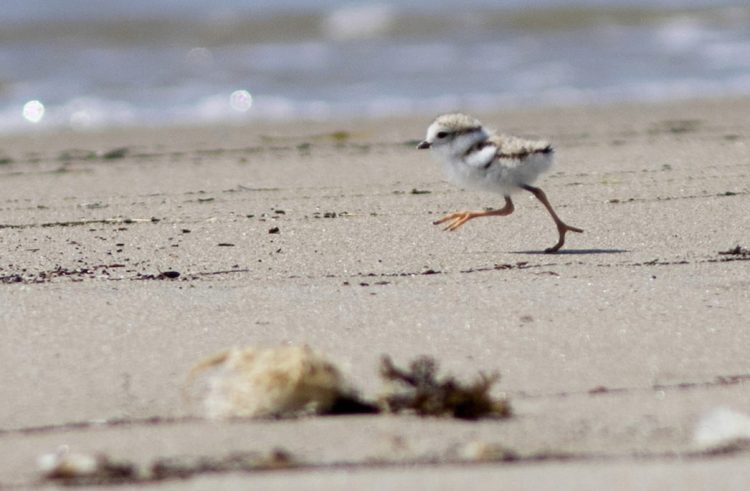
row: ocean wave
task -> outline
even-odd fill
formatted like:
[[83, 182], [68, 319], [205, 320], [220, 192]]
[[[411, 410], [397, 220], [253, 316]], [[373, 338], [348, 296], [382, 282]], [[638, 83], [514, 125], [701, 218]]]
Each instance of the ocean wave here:
[[115, 125], [194, 124], [247, 122], [256, 119], [313, 119], [380, 117], [461, 109], [486, 110], [533, 105], [556, 105], [750, 94], [750, 7], [660, 10], [656, 7], [552, 7], [536, 9], [465, 9], [451, 12], [440, 8], [415, 10], [392, 3], [361, 4], [355, 7], [337, 3], [334, 9], [312, 11], [275, 10], [255, 16], [164, 17], [86, 20], [74, 17], [27, 20], [0, 28], [0, 131], [61, 127], [85, 130]]
[[606, 104], [624, 102], [647, 102], [674, 101], [683, 99], [740, 96], [750, 95], [750, 74], [721, 81], [697, 80], [682, 80], [667, 82], [638, 82], [625, 85], [596, 88], [584, 88], [563, 85], [534, 92], [493, 92], [462, 94], [447, 94], [429, 97], [383, 96], [356, 102], [337, 102], [328, 100], [296, 100], [278, 95], [255, 95], [251, 109], [242, 112], [231, 106], [230, 93], [214, 94], [196, 99], [193, 103], [159, 108], [149, 108], [122, 101], [114, 101], [94, 98], [78, 99], [61, 104], [44, 106], [44, 117], [35, 122], [25, 117], [22, 104], [0, 108], [0, 133], [61, 128], [84, 131], [123, 126], [201, 125], [208, 124], [243, 124], [254, 121], [283, 121], [300, 120], [319, 121], [397, 117], [419, 114], [430, 115], [456, 110], [471, 111], [485, 111], [506, 110], [528, 107], [559, 107], [584, 104]]

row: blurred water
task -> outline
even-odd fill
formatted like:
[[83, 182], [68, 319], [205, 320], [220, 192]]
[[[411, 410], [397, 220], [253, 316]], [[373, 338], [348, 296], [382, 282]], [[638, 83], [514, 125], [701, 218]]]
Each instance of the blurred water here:
[[659, 100], [682, 97], [750, 94], [750, 5], [729, 2], [687, 1], [548, 0], [535, 2], [466, 0], [440, 3], [440, 8], [425, 0], [360, 3], [331, 0], [308, 1], [171, 0], [6, 0], [0, 12], [0, 131], [57, 126], [86, 129], [116, 124], [152, 125], [242, 121], [252, 119], [380, 117], [415, 112], [433, 113], [459, 108], [467, 110], [550, 104], [593, 103], [626, 100]]

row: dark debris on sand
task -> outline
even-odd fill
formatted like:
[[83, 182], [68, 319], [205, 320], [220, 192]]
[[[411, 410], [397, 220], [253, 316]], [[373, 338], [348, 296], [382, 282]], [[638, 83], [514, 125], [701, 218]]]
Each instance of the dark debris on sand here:
[[745, 248], [738, 245], [734, 248], [730, 249], [726, 251], [721, 251], [717, 254], [726, 255], [746, 257], [750, 257], [750, 249]]
[[437, 378], [438, 364], [434, 358], [426, 356], [419, 357], [410, 363], [408, 370], [397, 368], [388, 356], [383, 356], [381, 363], [380, 376], [391, 384], [392, 390], [381, 398], [381, 403], [388, 412], [397, 413], [408, 411], [413, 412], [421, 416], [446, 416], [471, 420], [482, 418], [506, 418], [512, 415], [509, 401], [492, 398], [489, 393], [491, 388], [499, 378], [499, 374], [486, 375], [482, 374], [472, 383], [461, 383], [451, 376]]
[[292, 468], [300, 466], [292, 454], [284, 449], [277, 448], [267, 452], [257, 452], [235, 453], [217, 457], [209, 456], [183, 456], [157, 459], [149, 465], [139, 466], [129, 461], [115, 461], [103, 454], [94, 456], [82, 455], [72, 458], [64, 455], [57, 458], [50, 469], [42, 470], [42, 481], [53, 482], [68, 486], [134, 485], [176, 479], [185, 479], [204, 474], [234, 472], [253, 472]]

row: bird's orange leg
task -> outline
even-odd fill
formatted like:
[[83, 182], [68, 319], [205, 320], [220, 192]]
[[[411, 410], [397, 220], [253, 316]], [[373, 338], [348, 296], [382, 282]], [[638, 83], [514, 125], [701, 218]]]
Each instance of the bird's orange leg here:
[[565, 224], [557, 215], [542, 189], [526, 185], [522, 187], [533, 194], [545, 207], [552, 217], [557, 227], [559, 235], [559, 240], [554, 246], [545, 250], [546, 253], [550, 253], [558, 251], [564, 244], [565, 238], [565, 233], [570, 232], [583, 233], [582, 229]]
[[499, 210], [466, 211], [453, 213], [449, 214], [438, 220], [433, 222], [434, 225], [442, 224], [447, 222], [447, 226], [443, 230], [454, 231], [468, 221], [475, 218], [490, 216], [503, 216], [510, 215], [514, 210], [514, 205], [509, 197], [505, 197], [505, 206]]

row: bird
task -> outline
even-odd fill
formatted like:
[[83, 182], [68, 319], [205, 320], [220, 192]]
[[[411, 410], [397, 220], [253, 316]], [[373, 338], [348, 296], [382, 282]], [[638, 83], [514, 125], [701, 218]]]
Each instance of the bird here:
[[556, 252], [564, 245], [567, 232], [582, 233], [582, 229], [566, 224], [557, 214], [542, 189], [532, 185], [538, 177], [552, 166], [554, 159], [554, 148], [549, 142], [542, 140], [529, 140], [510, 135], [498, 134], [484, 126], [477, 118], [461, 113], [449, 113], [438, 116], [428, 127], [425, 139], [416, 146], [419, 150], [430, 149], [442, 164], [443, 170], [448, 180], [459, 186], [500, 193], [504, 196], [505, 203], [502, 208], [477, 211], [461, 211], [448, 214], [432, 223], [436, 225], [445, 224], [444, 230], [454, 231], [469, 221], [479, 217], [508, 216], [515, 210], [511, 195], [520, 190], [528, 191], [539, 200], [551, 216], [557, 228], [559, 236], [557, 243], [545, 250], [546, 254]]

